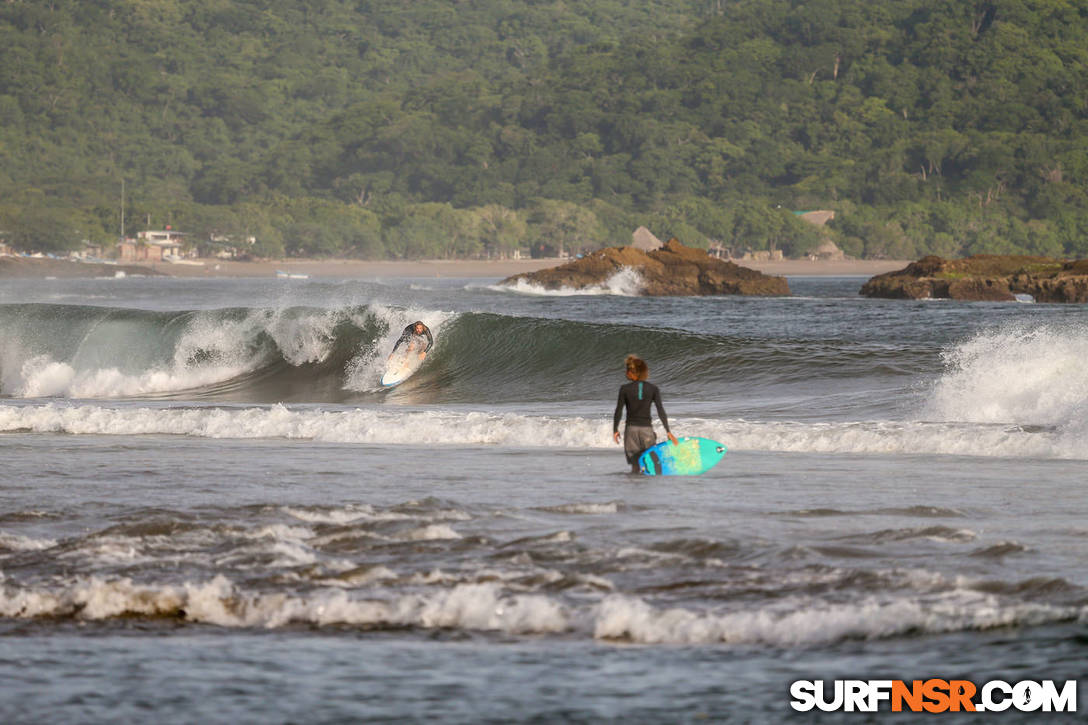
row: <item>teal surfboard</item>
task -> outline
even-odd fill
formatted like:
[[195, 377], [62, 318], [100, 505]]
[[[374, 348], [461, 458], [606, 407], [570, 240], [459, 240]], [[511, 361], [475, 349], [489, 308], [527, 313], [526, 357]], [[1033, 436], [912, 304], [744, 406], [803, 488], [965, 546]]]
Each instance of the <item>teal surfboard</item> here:
[[716, 465], [723, 457], [727, 449], [723, 444], [709, 439], [698, 437], [681, 437], [675, 445], [667, 440], [648, 449], [640, 455], [638, 462], [641, 473], [652, 476], [657, 475], [699, 475]]

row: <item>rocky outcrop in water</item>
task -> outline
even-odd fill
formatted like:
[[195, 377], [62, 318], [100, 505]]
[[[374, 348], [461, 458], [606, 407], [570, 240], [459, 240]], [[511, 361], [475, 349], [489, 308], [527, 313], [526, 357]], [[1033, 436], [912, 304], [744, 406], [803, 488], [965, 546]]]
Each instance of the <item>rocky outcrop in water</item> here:
[[565, 289], [580, 290], [603, 286], [618, 273], [627, 268], [636, 271], [641, 279], [640, 294], [650, 296], [759, 295], [764, 296], [789, 295], [789, 288], [785, 278], [772, 276], [712, 257], [703, 250], [685, 246], [675, 239], [670, 239], [662, 248], [648, 252], [628, 246], [606, 248], [560, 266], [511, 276], [500, 284], [511, 285], [523, 281], [551, 290]]
[[927, 256], [900, 270], [872, 277], [860, 290], [860, 294], [870, 297], [898, 299], [949, 299], [969, 301], [1015, 301], [1017, 295], [1029, 295], [1037, 302], [1078, 303], [1088, 302], [1088, 260], [1066, 261], [1045, 257], [1010, 255], [977, 255], [963, 259], [950, 260], [935, 256]]

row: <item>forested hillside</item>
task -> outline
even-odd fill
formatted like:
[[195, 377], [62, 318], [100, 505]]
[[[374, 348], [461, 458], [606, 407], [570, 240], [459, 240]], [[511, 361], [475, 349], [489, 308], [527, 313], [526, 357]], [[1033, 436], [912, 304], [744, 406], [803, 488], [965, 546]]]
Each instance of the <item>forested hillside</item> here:
[[167, 0], [7, 0], [0, 4], [0, 229], [15, 247], [49, 249], [118, 237], [123, 179], [128, 233], [169, 224], [195, 235], [256, 236], [258, 254], [345, 254], [372, 258], [496, 254], [532, 244], [575, 249], [625, 243], [638, 224], [698, 247], [716, 239], [735, 250], [777, 248], [799, 255], [820, 241], [820, 233], [789, 212], [810, 209], [837, 211], [827, 233], [852, 255], [905, 258], [930, 252], [954, 256], [987, 251], [1088, 257], [1088, 2], [1082, 0]]

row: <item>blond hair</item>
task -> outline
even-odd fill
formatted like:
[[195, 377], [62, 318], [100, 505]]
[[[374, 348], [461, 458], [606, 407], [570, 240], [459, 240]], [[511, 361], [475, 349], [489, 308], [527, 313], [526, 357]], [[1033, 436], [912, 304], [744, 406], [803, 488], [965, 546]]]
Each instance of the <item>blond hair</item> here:
[[649, 373], [649, 368], [645, 361], [636, 355], [631, 354], [626, 357], [625, 362], [625, 367], [626, 371], [633, 372], [638, 380], [647, 380]]

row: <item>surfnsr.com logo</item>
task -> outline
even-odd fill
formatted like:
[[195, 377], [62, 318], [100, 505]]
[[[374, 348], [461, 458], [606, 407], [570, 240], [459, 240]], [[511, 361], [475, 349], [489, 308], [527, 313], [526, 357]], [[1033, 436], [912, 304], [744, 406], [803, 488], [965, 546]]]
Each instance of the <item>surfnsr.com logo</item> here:
[[830, 688], [821, 680], [797, 680], [790, 686], [791, 706], [794, 710], [805, 712], [817, 709], [822, 711], [875, 712], [880, 710], [939, 713], [946, 712], [999, 712], [1011, 709], [1023, 712], [1077, 712], [1077, 680], [1067, 680], [1059, 685], [1054, 680], [1009, 682], [994, 679], [979, 686], [968, 680], [927, 679], [907, 682], [902, 680], [834, 680]]

